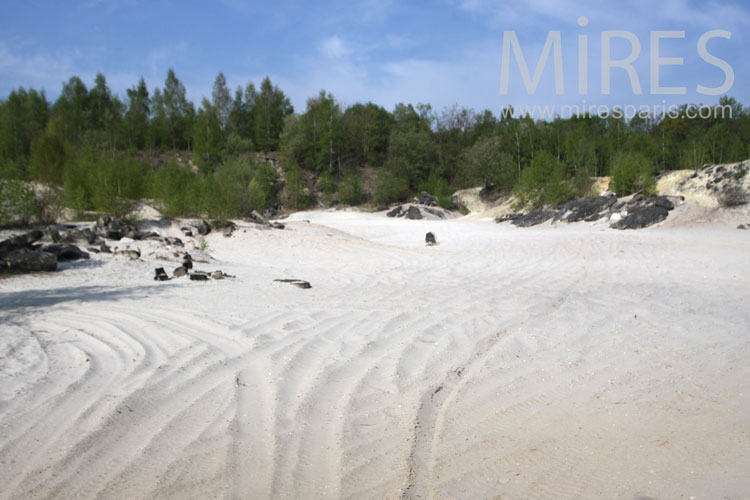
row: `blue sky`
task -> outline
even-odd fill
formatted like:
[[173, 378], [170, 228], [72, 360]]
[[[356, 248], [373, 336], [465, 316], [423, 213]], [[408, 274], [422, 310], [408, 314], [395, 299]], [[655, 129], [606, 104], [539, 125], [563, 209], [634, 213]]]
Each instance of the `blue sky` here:
[[[750, 106], [750, 54], [750, 5], [748, 1], [700, 2], [691, 0], [605, 1], [529, 0], [522, 2], [480, 0], [397, 1], [383, 0], [324, 0], [314, 3], [286, 0], [259, 2], [238, 0], [166, 2], [162, 1], [118, 0], [55, 1], [27, 0], [23, 2], [6, 2], [0, 20], [0, 97], [21, 85], [45, 90], [51, 99], [58, 97], [63, 80], [78, 74], [89, 86], [98, 71], [104, 73], [112, 90], [121, 96], [143, 76], [151, 90], [162, 86], [168, 67], [173, 67], [196, 105], [207, 95], [218, 72], [224, 72], [231, 87], [253, 81], [258, 84], [266, 74], [289, 95], [297, 111], [303, 111], [306, 100], [325, 88], [344, 105], [370, 100], [391, 109], [396, 102], [429, 103], [438, 111], [453, 104], [497, 111], [509, 104], [602, 104], [715, 103], [719, 97], [697, 94], [696, 84], [717, 88], [725, 79], [724, 71], [698, 57], [697, 41], [707, 30], [731, 31], [731, 39], [715, 38], [708, 43], [709, 52], [729, 64], [734, 72], [734, 84], [727, 94]], [[500, 94], [500, 70], [504, 31], [515, 31], [532, 74], [550, 29], [561, 31], [565, 92], [561, 95], [555, 94], [552, 58], [548, 62], [535, 93], [530, 96], [523, 85], [515, 58], [511, 61], [508, 94]], [[634, 95], [624, 69], [613, 68], [611, 94], [601, 95], [601, 31], [628, 30], [638, 38], [642, 49], [634, 64], [644, 94]], [[650, 30], [684, 30], [685, 38], [661, 40], [661, 57], [683, 57], [683, 64], [661, 66], [660, 85], [687, 87], [686, 95], [652, 95], [649, 90]], [[578, 94], [578, 35], [588, 35], [588, 94]], [[631, 47], [620, 38], [612, 43], [613, 58], [625, 58]], [[588, 18], [587, 27], [578, 26], [579, 16]]]

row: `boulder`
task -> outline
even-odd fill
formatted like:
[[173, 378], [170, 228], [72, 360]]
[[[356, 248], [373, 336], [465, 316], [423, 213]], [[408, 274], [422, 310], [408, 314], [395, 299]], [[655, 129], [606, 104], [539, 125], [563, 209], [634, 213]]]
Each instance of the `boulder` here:
[[197, 272], [193, 273], [190, 273], [188, 278], [192, 281], [208, 281], [210, 277], [206, 274], [202, 272]]
[[445, 213], [439, 210], [433, 208], [425, 207], [424, 210], [428, 213], [436, 216], [442, 219], [445, 219]]
[[405, 217], [408, 219], [414, 220], [418, 220], [423, 218], [421, 213], [418, 207], [411, 205], [406, 212]]
[[427, 232], [425, 238], [425, 242], [427, 246], [433, 246], [438, 244], [435, 235], [431, 232]]
[[644, 228], [662, 221], [668, 217], [668, 210], [659, 206], [651, 205], [636, 208], [627, 213], [629, 214], [614, 224], [613, 227], [619, 229], [637, 229]]
[[419, 196], [415, 197], [416, 203], [429, 206], [437, 206], [437, 198], [432, 195], [428, 193], [423, 191]]
[[43, 232], [39, 230], [33, 230], [23, 234], [15, 236], [0, 242], [0, 255], [4, 251], [8, 251], [16, 249], [25, 248], [30, 246], [39, 240], [44, 236]]
[[737, 226], [737, 229], [744, 230], [748, 230], [749, 228], [745, 224], [741, 224]]
[[386, 216], [391, 218], [395, 217], [399, 217], [403, 215], [402, 206], [398, 206], [387, 212]]
[[155, 273], [154, 280], [159, 281], [166, 281], [170, 279], [163, 267], [158, 267], [160, 268], [155, 268]]
[[83, 259], [89, 259], [90, 257], [88, 253], [83, 251], [78, 247], [74, 245], [66, 243], [52, 243], [54, 244], [47, 245], [42, 248], [42, 251], [56, 255], [58, 261], [69, 261]]
[[102, 228], [106, 227], [110, 224], [112, 219], [107, 215], [102, 215], [97, 219], [96, 226], [100, 228]]
[[4, 268], [12, 271], [27, 272], [52, 271], [56, 270], [58, 260], [54, 254], [38, 250], [32, 250], [28, 248], [17, 248], [10, 251], [2, 257], [1, 261]]
[[183, 277], [187, 275], [188, 275], [188, 271], [184, 266], [180, 266], [180, 267], [175, 268], [173, 272], [173, 276], [174, 278]]
[[205, 236], [211, 232], [211, 228], [205, 220], [201, 220], [201, 221], [196, 227], [196, 229], [199, 235]]
[[113, 229], [109, 229], [105, 231], [104, 236], [107, 239], [114, 240], [118, 241], [124, 237], [123, 233], [121, 231]]

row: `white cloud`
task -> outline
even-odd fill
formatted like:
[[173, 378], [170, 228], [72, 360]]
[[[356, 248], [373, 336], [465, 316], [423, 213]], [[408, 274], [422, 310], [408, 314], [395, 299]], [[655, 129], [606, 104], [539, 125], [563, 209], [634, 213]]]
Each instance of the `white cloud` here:
[[350, 55], [352, 51], [343, 40], [343, 39], [336, 35], [334, 35], [323, 41], [320, 46], [320, 50], [323, 55], [333, 58], [342, 58]]

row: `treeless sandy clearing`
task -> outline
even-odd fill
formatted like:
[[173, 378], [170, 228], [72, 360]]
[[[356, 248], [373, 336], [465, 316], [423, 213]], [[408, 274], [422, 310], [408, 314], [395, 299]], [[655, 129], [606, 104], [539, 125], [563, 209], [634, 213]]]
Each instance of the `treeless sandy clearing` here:
[[[215, 262], [197, 267], [224, 270], [237, 279], [204, 283], [150, 280], [157, 260], [129, 263], [98, 257], [55, 274], [15, 277], [0, 282], [0, 499], [280, 498], [743, 498], [750, 489], [750, 288], [749, 231], [736, 231], [734, 218], [706, 223], [670, 224], [630, 233], [581, 224], [523, 229], [488, 222], [403, 220], [349, 212], [296, 213], [286, 231], [242, 229], [230, 238], [210, 234], [208, 241]], [[277, 278], [301, 278], [313, 284], [309, 291], [272, 281]], [[424, 247], [425, 232], [434, 230], [441, 245]]]

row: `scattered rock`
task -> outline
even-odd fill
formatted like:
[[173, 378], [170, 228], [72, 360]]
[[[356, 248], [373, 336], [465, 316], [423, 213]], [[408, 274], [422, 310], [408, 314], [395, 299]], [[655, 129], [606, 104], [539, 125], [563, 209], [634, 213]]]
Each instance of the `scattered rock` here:
[[154, 280], [159, 281], [166, 281], [170, 279], [163, 267], [160, 267], [155, 269], [155, 273]]
[[186, 227], [182, 227], [181, 230], [184, 236], [187, 237], [192, 237], [193, 235], [193, 233], [191, 229]]
[[189, 253], [185, 253], [183, 259], [182, 267], [186, 269], [192, 269], [193, 267], [193, 263], [192, 258]]
[[307, 289], [312, 288], [311, 284], [306, 281], [298, 279], [274, 279], [275, 282], [287, 283], [295, 286], [302, 289]]
[[427, 232], [425, 238], [425, 242], [427, 246], [434, 246], [438, 244], [435, 235], [431, 232]]
[[750, 229], [747, 225], [743, 224], [741, 224], [737, 226], [737, 229], [743, 230], [747, 230]]
[[103, 253], [112, 253], [112, 251], [110, 247], [105, 243], [102, 243], [99, 247], [100, 251]]
[[209, 225], [205, 220], [201, 220], [201, 221], [196, 227], [198, 234], [204, 236], [210, 233], [211, 229]]
[[184, 245], [183, 241], [179, 238], [175, 237], [165, 237], [164, 240], [165, 244], [174, 246], [183, 247]]
[[560, 207], [561, 215], [558, 217], [567, 222], [575, 222], [583, 220], [594, 221], [607, 215], [606, 211], [616, 203], [618, 198], [613, 194], [580, 200], [573, 200], [565, 204]]
[[15, 249], [25, 248], [30, 246], [39, 240], [44, 236], [41, 230], [34, 230], [15, 236], [0, 242], [0, 252], [5, 250], [9, 251]]
[[391, 218], [395, 217], [399, 217], [404, 216], [403, 211], [401, 206], [398, 206], [386, 213], [387, 217], [391, 217]]
[[90, 255], [74, 245], [65, 243], [52, 243], [54, 244], [47, 245], [42, 248], [42, 251], [56, 255], [58, 261], [69, 261], [83, 259], [89, 259]]
[[188, 275], [188, 270], [183, 266], [181, 266], [176, 268], [173, 272], [173, 276], [174, 278], [183, 277], [187, 275]]
[[112, 229], [110, 229], [105, 232], [105, 237], [106, 239], [115, 240], [121, 240], [124, 236], [122, 232], [118, 230]]
[[110, 223], [112, 219], [109, 216], [105, 215], [101, 215], [97, 220], [96, 225], [101, 228], [107, 227]]
[[417, 220], [421, 219], [423, 218], [421, 213], [418, 207], [412, 205], [407, 210], [405, 215], [406, 219]]
[[196, 273], [191, 273], [190, 272], [189, 277], [191, 281], [208, 281], [210, 277], [206, 274], [202, 272], [194, 272]]
[[445, 213], [439, 210], [427, 207], [425, 207], [424, 210], [429, 213], [433, 215], [437, 216], [442, 219], [445, 219]]
[[518, 227], [531, 227], [545, 222], [548, 220], [553, 218], [558, 212], [554, 210], [548, 210], [540, 209], [538, 210], [534, 210], [524, 215], [513, 220], [511, 223]]
[[498, 223], [507, 222], [511, 222], [523, 217], [524, 213], [511, 213], [495, 218], [495, 222]]
[[426, 192], [422, 192], [419, 196], [415, 197], [416, 203], [428, 206], [437, 206], [437, 198], [432, 195]]

